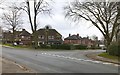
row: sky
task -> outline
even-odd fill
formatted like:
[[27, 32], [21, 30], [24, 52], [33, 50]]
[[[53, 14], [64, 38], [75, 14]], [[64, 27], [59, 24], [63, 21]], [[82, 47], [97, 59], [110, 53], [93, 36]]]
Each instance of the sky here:
[[[75, 34], [79, 34], [81, 37], [85, 37], [90, 36], [90, 37], [94, 35], [98, 36], [99, 39], [103, 38], [102, 37], [102, 35], [100, 31], [95, 27], [91, 24], [92, 23], [81, 19], [79, 22], [80, 23], [75, 23], [70, 20], [71, 19], [65, 18], [65, 15], [63, 7], [67, 5], [68, 3], [69, 5], [69, 0], [64, 0], [66, 1], [60, 0], [52, 0], [55, 2], [49, 2], [52, 8], [52, 14], [51, 16], [44, 14], [46, 15], [42, 14], [39, 14], [38, 19], [38, 30], [39, 28], [43, 28], [47, 25], [50, 25], [52, 28], [57, 30], [63, 37], [64, 38], [68, 37], [70, 33], [71, 35]], [[23, 18], [24, 24], [21, 26], [31, 33], [32, 32], [31, 29], [29, 22], [28, 17], [26, 13], [24, 13]], [[5, 4], [7, 4], [11, 3], [10, 1], [6, 1]], [[2, 10], [0, 10], [0, 15], [2, 12]], [[14, 0], [13, 1], [14, 3]]]

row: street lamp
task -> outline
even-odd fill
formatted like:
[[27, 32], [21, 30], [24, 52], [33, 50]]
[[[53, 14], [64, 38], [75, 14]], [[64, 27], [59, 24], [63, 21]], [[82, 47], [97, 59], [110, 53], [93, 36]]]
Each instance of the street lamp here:
[[46, 27], [45, 31], [46, 33], [46, 44], [48, 44], [48, 35], [49, 27]]

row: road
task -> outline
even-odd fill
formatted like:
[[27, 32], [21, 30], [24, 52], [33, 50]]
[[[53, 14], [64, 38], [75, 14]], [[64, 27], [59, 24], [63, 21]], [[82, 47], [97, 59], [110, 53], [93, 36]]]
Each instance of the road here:
[[36, 73], [118, 73], [118, 66], [114, 65], [114, 64], [102, 62], [100, 61], [96, 61], [89, 58], [85, 57], [85, 54], [90, 53], [104, 52], [103, 50], [99, 50], [95, 51], [96, 50], [81, 51], [77, 50], [73, 51], [64, 51], [66, 50], [60, 51], [40, 51], [40, 50], [38, 51], [34, 50], [20, 49], [8, 48], [2, 47], [2, 56], [10, 59], [15, 61], [20, 64], [24, 64], [23, 65], [28, 67], [36, 71]]

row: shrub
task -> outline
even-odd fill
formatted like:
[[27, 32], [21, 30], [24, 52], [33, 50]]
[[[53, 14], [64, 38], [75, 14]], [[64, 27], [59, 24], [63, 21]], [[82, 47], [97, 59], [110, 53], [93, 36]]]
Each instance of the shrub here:
[[85, 45], [75, 45], [75, 49], [87, 49], [87, 46]]
[[61, 44], [59, 45], [51, 45], [51, 48], [54, 49], [60, 49], [71, 50], [73, 46], [73, 45]]
[[101, 49], [101, 47], [92, 46], [90, 47], [88, 48], [90, 49]]
[[44, 49], [50, 48], [50, 46], [43, 44], [42, 45], [41, 43], [40, 48], [46, 48]]
[[114, 43], [108, 47], [108, 51], [110, 55], [117, 56], [119, 56], [120, 58], [120, 44]]

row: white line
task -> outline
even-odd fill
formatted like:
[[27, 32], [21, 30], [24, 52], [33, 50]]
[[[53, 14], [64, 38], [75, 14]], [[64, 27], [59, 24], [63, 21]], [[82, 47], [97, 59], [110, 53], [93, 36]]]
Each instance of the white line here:
[[47, 54], [50, 55], [52, 54]]
[[[69, 59], [82, 61], [90, 62], [95, 63], [99, 63], [109, 65], [113, 63], [110, 63], [104, 62], [91, 60], [79, 59], [77, 58], [64, 56], [55, 54], [46, 53], [42, 53], [40, 54], [48, 55], [56, 57], [64, 58]], [[114, 66], [118, 66], [120, 65], [114, 64]]]
[[101, 63], [104, 64], [113, 64], [111, 63]]
[[76, 60], [84, 61], [84, 59], [78, 59]]
[[100, 61], [92, 61], [95, 63], [100, 63]]
[[45, 53], [40, 53], [43, 54]]
[[[83, 61], [88, 61], [93, 62], [93, 60], [85, 60]], [[83, 60], [83, 59], [82, 58], [82, 60]]]
[[113, 65], [119, 67], [120, 65], [116, 64]]

